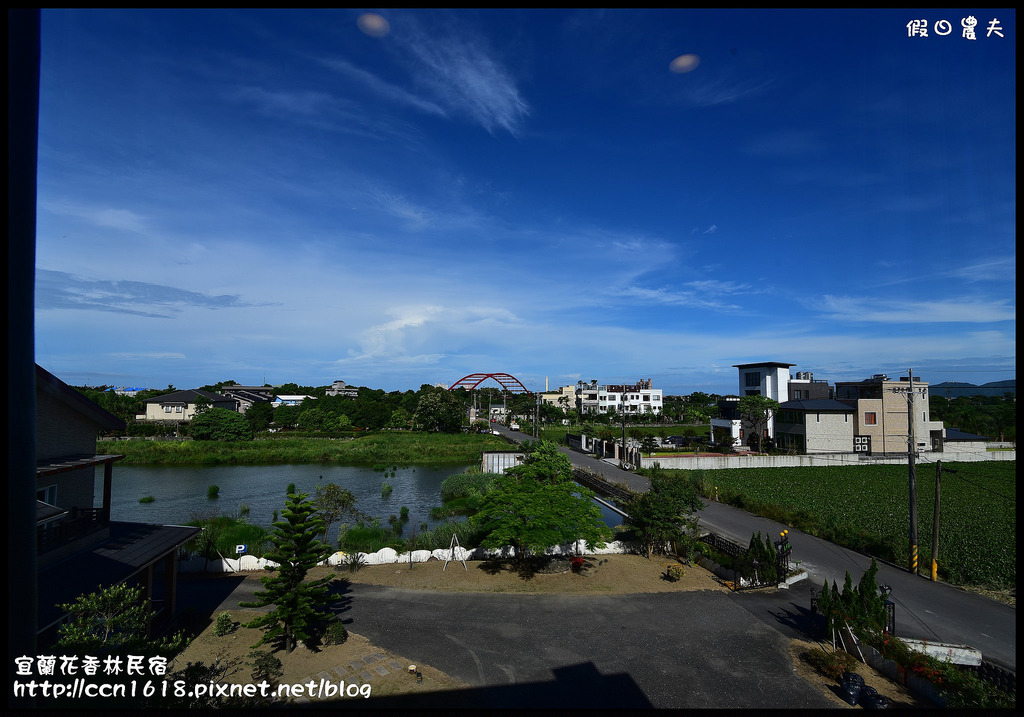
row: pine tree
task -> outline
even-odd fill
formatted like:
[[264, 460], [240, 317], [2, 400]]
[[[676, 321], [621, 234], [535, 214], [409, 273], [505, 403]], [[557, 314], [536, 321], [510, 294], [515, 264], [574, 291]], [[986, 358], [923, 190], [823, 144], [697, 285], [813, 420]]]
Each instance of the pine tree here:
[[285, 506], [280, 520], [273, 523], [275, 530], [270, 539], [274, 547], [265, 557], [278, 565], [267, 569], [275, 574], [261, 578], [266, 590], [255, 592], [256, 601], [239, 604], [244, 607], [262, 607], [274, 604], [274, 610], [249, 622], [246, 626], [262, 629], [265, 635], [254, 647], [273, 642], [291, 652], [296, 648], [298, 640], [311, 641], [330, 617], [327, 583], [331, 581], [331, 575], [311, 582], [304, 581], [308, 572], [329, 553], [329, 547], [318, 538], [324, 531], [323, 521], [316, 513], [315, 505], [307, 500], [308, 494], [295, 492], [294, 485], [290, 485]]

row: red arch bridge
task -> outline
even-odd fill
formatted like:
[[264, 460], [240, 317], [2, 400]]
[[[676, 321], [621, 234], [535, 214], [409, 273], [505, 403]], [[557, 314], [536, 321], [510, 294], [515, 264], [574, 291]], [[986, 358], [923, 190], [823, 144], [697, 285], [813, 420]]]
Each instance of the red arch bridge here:
[[450, 386], [449, 391], [461, 388], [472, 390], [476, 388], [487, 379], [493, 379], [500, 384], [503, 389], [511, 393], [520, 394], [532, 394], [519, 380], [510, 374], [506, 373], [474, 373], [464, 377]]

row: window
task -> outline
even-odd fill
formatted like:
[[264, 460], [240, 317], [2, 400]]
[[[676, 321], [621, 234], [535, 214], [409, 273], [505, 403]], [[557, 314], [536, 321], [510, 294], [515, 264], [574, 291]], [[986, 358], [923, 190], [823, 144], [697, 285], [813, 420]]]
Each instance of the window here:
[[877, 416], [876, 412], [865, 412], [864, 417], [864, 425], [877, 425]]
[[47, 503], [52, 505], [56, 503], [56, 485], [52, 485], [37, 491], [37, 500]]
[[644, 394], [642, 400], [646, 402], [650, 402], [651, 398], [650, 395]]
[[794, 393], [794, 400], [798, 400], [802, 399], [802, 391], [798, 390], [797, 389]]
[[761, 382], [761, 376], [760, 372], [753, 372], [745, 374], [745, 384], [747, 387], [756, 386], [760, 386]]
[[172, 411], [172, 407], [168, 405], [165, 405], [163, 408], [165, 413], [171, 413]]

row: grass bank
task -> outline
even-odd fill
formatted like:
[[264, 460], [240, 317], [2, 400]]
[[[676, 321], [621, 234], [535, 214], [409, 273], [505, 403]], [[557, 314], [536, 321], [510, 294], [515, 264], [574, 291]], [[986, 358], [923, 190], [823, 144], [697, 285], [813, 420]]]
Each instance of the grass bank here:
[[469, 463], [480, 460], [483, 451], [509, 450], [510, 446], [504, 439], [488, 434], [448, 434], [409, 432], [384, 432], [342, 440], [323, 438], [271, 438], [237, 442], [197, 441], [192, 440], [174, 441], [125, 440], [97, 442], [97, 451], [101, 454], [123, 454], [125, 465], [254, 465], [334, 463], [348, 465], [419, 465]]

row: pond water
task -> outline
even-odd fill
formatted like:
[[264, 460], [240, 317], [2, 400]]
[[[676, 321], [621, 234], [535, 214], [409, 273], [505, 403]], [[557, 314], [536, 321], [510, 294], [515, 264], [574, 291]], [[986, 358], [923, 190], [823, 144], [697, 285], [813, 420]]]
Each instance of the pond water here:
[[[248, 506], [250, 523], [270, 528], [275, 511], [283, 510], [288, 483], [294, 483], [298, 490], [313, 495], [318, 484], [334, 483], [351, 491], [356, 497], [356, 509], [367, 516], [380, 517], [385, 524], [389, 515], [398, 515], [402, 506], [409, 507], [409, 521], [406, 528], [419, 530], [422, 523], [432, 527], [438, 523], [429, 517], [430, 509], [441, 504], [440, 489], [442, 481], [449, 476], [464, 472], [468, 465], [396, 467], [393, 475], [369, 467], [328, 465], [221, 466], [127, 466], [114, 464], [110, 518], [119, 521], [182, 525], [197, 515], [219, 514], [236, 515], [242, 505]], [[621, 517], [601, 505], [605, 523], [612, 527], [621, 523]], [[207, 489], [211, 485], [219, 486], [218, 498], [207, 498]], [[340, 526], [335, 524], [328, 538], [331, 545], [335, 544]], [[102, 471], [97, 471], [96, 496], [102, 495]], [[380, 494], [384, 482], [394, 487], [387, 499]], [[155, 499], [149, 503], [139, 503], [140, 499], [149, 496]]]

